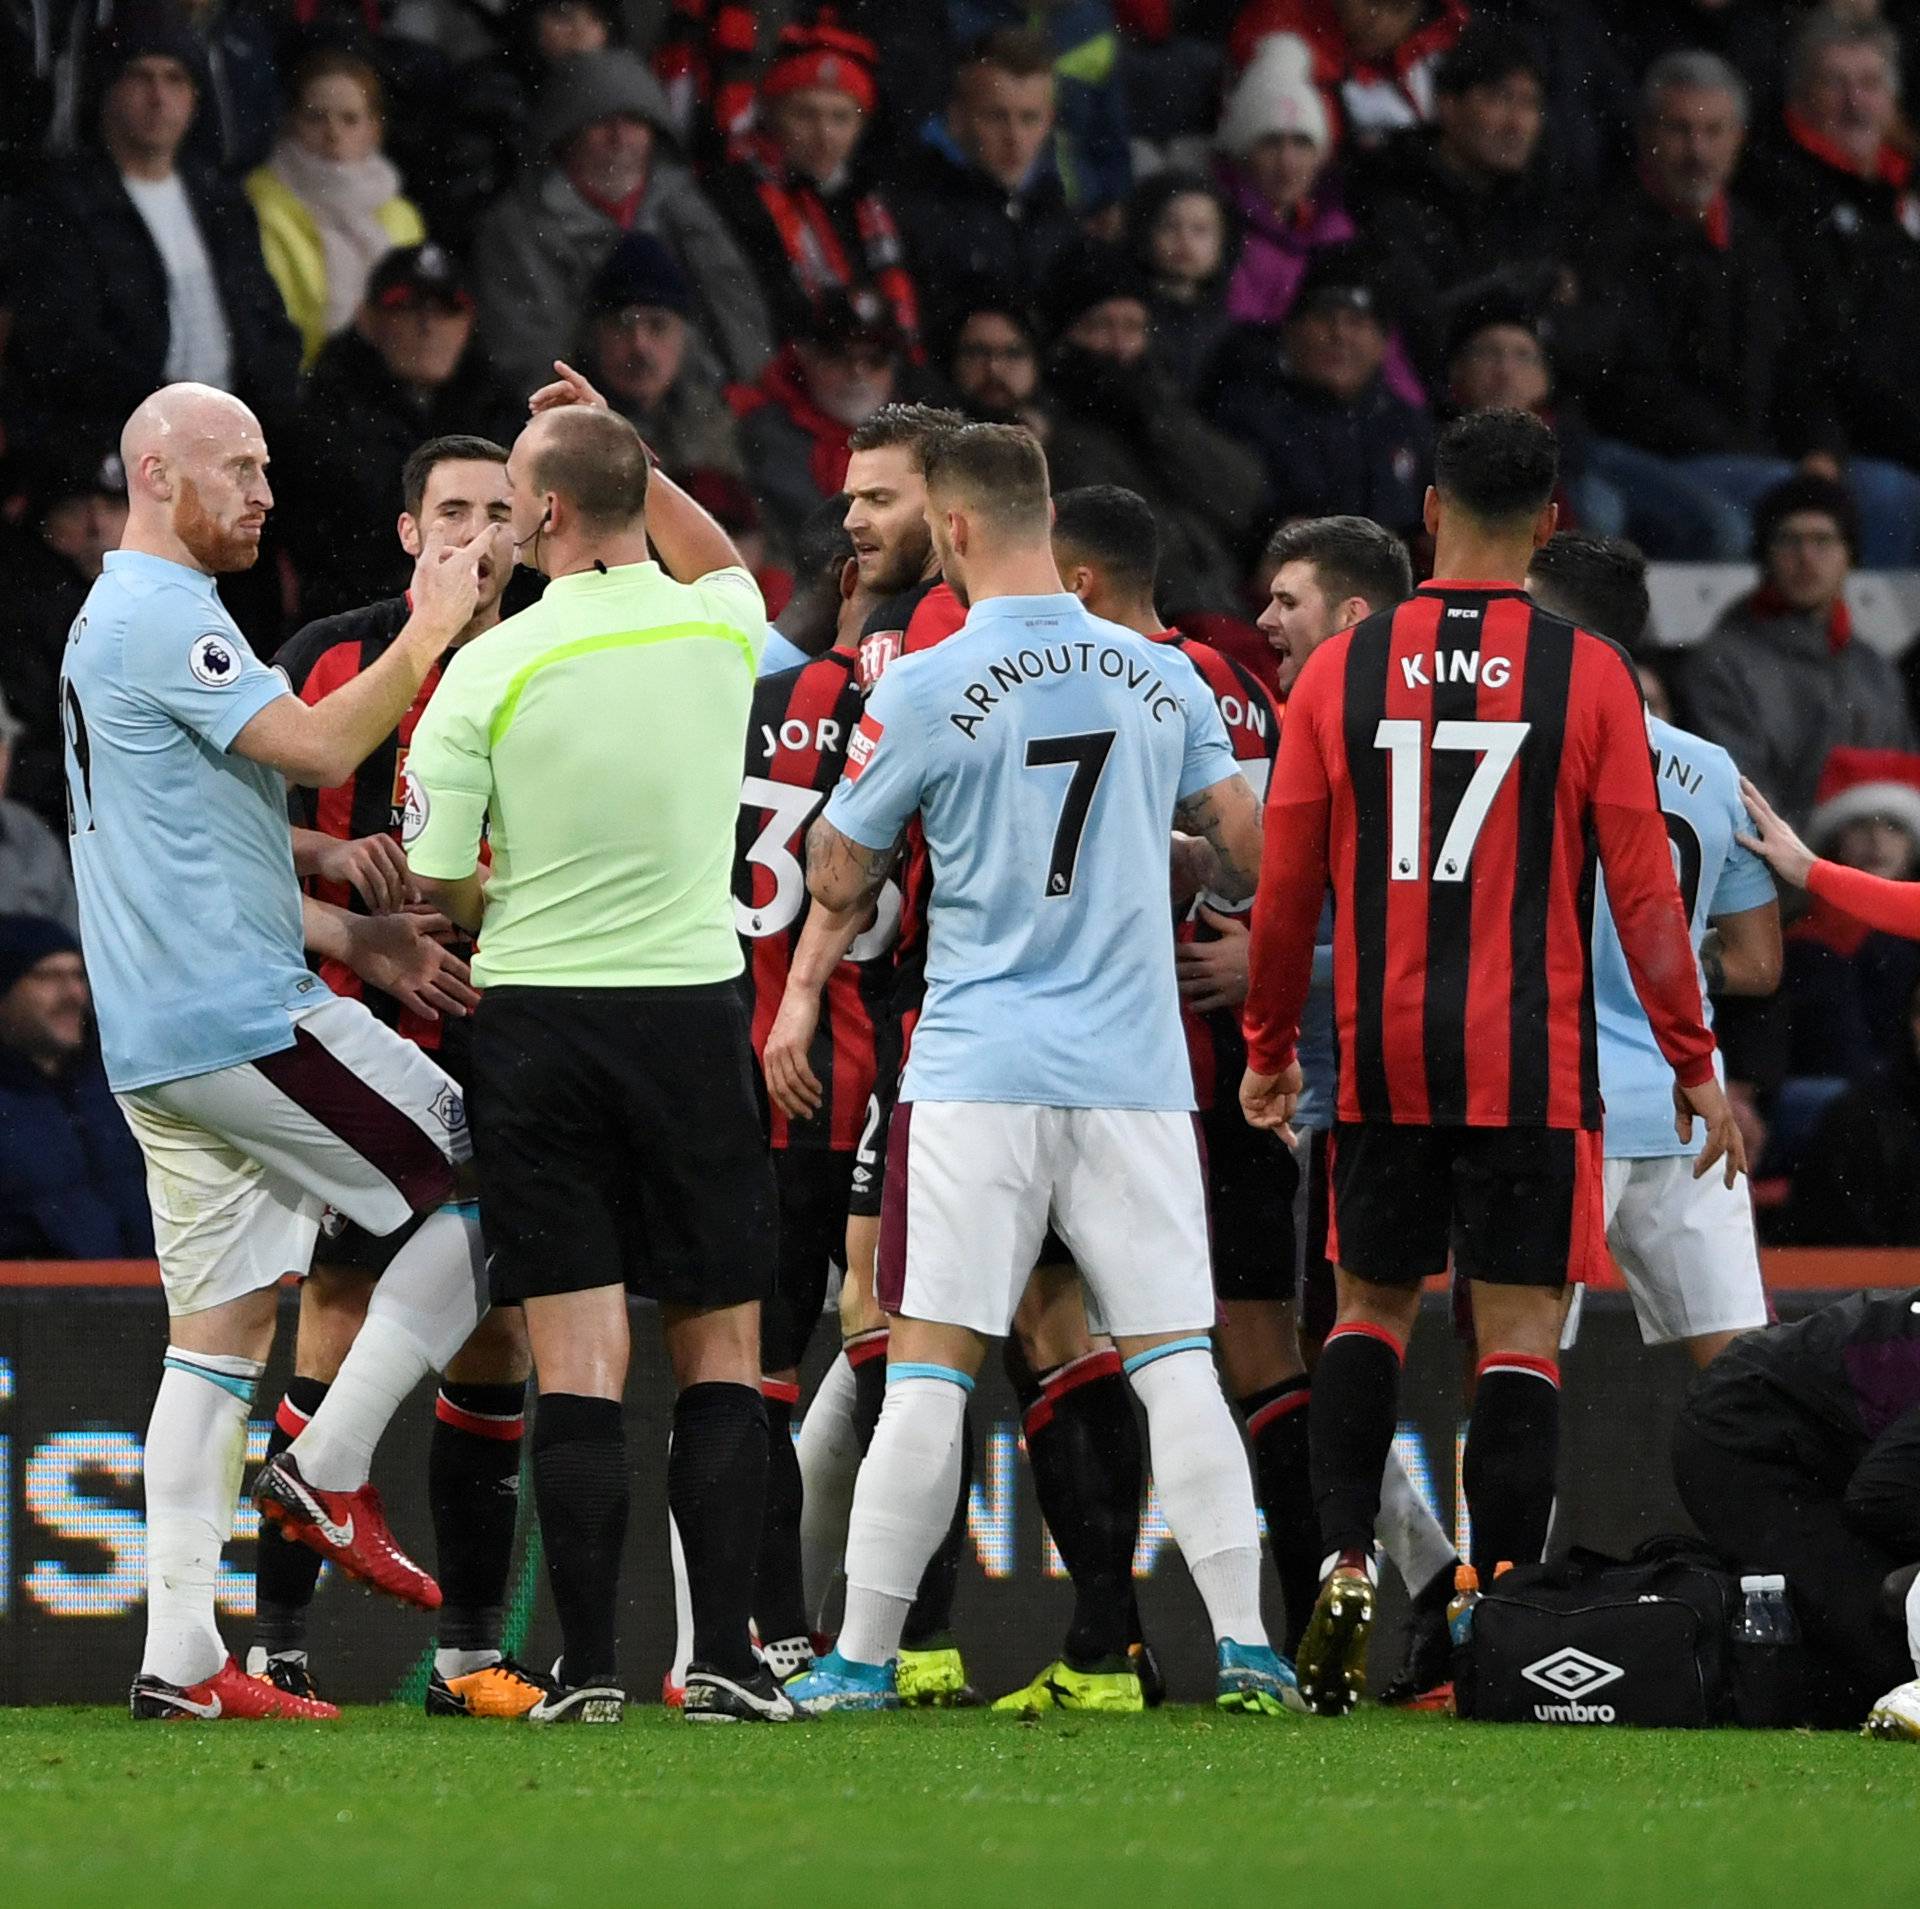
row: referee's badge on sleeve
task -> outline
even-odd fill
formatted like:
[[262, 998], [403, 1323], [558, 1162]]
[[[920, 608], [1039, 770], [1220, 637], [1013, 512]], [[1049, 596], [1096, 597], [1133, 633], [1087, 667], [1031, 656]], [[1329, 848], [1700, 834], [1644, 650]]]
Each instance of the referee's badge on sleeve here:
[[849, 740], [844, 778], [849, 782], [856, 781], [870, 761], [883, 734], [883, 726], [870, 713], [863, 715]]
[[403, 770], [402, 781], [400, 826], [402, 845], [413, 843], [426, 828], [430, 813], [430, 799], [424, 786], [412, 770]]

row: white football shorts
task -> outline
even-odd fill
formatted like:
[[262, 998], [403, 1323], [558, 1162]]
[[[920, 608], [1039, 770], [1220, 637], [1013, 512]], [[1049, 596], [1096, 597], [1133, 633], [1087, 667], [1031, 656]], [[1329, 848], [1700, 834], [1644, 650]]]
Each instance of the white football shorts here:
[[1749, 1191], [1743, 1178], [1730, 1190], [1717, 1170], [1695, 1180], [1691, 1154], [1654, 1158], [1608, 1157], [1604, 1163], [1605, 1218], [1609, 1248], [1629, 1287], [1645, 1344], [1658, 1345], [1715, 1333], [1742, 1331], [1767, 1324], [1769, 1315], [1759, 1264]]

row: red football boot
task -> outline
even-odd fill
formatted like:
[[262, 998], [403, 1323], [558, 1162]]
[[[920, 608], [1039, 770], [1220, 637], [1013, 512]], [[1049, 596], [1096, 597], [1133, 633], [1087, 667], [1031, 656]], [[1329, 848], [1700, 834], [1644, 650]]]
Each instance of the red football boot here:
[[135, 1680], [130, 1695], [130, 1708], [133, 1719], [182, 1721], [247, 1720], [321, 1721], [339, 1718], [337, 1706], [315, 1698], [300, 1697], [264, 1679], [247, 1676], [231, 1656], [214, 1675], [192, 1686], [181, 1687], [144, 1673]]
[[429, 1610], [440, 1608], [443, 1596], [435, 1580], [401, 1550], [388, 1527], [377, 1491], [369, 1484], [350, 1492], [324, 1490], [305, 1482], [289, 1450], [269, 1461], [258, 1475], [252, 1496], [262, 1514], [280, 1526], [284, 1535], [308, 1546], [349, 1574], [410, 1604]]

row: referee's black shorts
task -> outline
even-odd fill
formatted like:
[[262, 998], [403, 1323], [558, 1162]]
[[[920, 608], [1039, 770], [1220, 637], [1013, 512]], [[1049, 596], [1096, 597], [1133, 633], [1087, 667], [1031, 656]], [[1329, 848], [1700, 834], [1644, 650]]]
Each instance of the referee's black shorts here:
[[514, 1301], [617, 1284], [664, 1303], [711, 1308], [765, 1299], [771, 1286], [777, 1226], [772, 1172], [754, 1094], [749, 1023], [735, 983], [687, 987], [581, 989], [500, 985], [487, 989], [475, 1018], [469, 1105], [495, 1301]]

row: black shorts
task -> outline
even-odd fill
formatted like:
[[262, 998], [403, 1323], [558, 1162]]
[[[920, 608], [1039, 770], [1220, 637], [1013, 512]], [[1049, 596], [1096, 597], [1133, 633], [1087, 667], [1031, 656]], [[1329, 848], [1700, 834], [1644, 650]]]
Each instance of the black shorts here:
[[1342, 1122], [1332, 1140], [1332, 1209], [1326, 1256], [1350, 1273], [1376, 1284], [1410, 1286], [1446, 1270], [1450, 1250], [1457, 1275], [1490, 1283], [1560, 1290], [1568, 1282], [1584, 1281], [1605, 1255], [1602, 1135], [1568, 1129], [1439, 1127]]
[[1337, 1298], [1332, 1263], [1326, 1254], [1331, 1220], [1331, 1133], [1323, 1128], [1308, 1131], [1308, 1161], [1302, 1177], [1304, 1185], [1296, 1206], [1304, 1210], [1303, 1234], [1300, 1247], [1299, 1327], [1303, 1343], [1319, 1346], [1337, 1321]]
[[731, 982], [691, 987], [583, 989], [499, 985], [487, 991], [477, 1013], [469, 1103], [495, 1300], [510, 1301], [618, 1284], [659, 1301], [706, 1309], [765, 1299], [771, 1286], [777, 1224], [773, 1178], [753, 1091], [749, 1022], [736, 987]]
[[898, 1098], [899, 1070], [890, 1068], [877, 1075], [853, 1158], [848, 1213], [859, 1218], [879, 1219], [881, 1213], [890, 1122]]
[[773, 1288], [762, 1309], [761, 1356], [763, 1373], [777, 1373], [800, 1365], [823, 1312], [831, 1265], [844, 1262], [846, 1225], [854, 1157], [850, 1152], [808, 1147], [779, 1149], [772, 1155], [778, 1202], [779, 1242]]
[[1224, 1100], [1201, 1114], [1216, 1296], [1223, 1301], [1288, 1301], [1294, 1297], [1296, 1256], [1293, 1208], [1300, 1174], [1289, 1147], [1276, 1135], [1248, 1124], [1236, 1099]]

